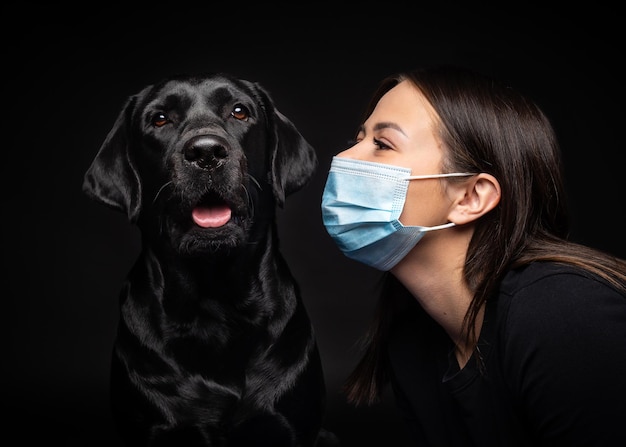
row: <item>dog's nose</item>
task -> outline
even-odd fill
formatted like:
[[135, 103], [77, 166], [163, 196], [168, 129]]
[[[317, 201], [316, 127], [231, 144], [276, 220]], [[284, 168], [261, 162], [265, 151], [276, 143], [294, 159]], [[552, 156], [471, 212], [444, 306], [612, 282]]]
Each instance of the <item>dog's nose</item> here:
[[227, 143], [219, 137], [207, 135], [199, 135], [189, 140], [185, 145], [183, 150], [185, 159], [190, 162], [196, 163], [200, 168], [205, 169], [209, 168], [211, 164], [227, 157], [228, 155]]

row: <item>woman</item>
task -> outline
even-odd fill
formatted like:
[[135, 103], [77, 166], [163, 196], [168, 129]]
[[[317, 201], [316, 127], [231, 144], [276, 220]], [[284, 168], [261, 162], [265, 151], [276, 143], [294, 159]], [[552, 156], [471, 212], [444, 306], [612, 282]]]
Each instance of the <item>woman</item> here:
[[386, 383], [390, 383], [416, 445], [449, 446], [626, 446], [626, 293], [626, 261], [567, 240], [568, 226], [560, 156], [555, 134], [548, 119], [535, 104], [512, 89], [482, 75], [455, 67], [430, 67], [386, 78], [372, 99], [354, 145], [333, 158], [322, 200], [323, 221], [330, 235], [346, 256], [386, 272], [377, 317], [366, 340], [365, 354], [344, 386], [349, 400], [357, 405], [377, 402]]

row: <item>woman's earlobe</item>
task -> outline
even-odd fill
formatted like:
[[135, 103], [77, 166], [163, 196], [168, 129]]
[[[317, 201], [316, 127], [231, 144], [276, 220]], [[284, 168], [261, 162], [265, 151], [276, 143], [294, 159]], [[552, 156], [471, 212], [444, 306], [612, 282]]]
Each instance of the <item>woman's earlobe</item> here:
[[498, 205], [501, 195], [501, 190], [499, 182], [493, 175], [482, 173], [471, 178], [466, 184], [460, 193], [459, 198], [457, 202], [452, 209], [448, 217], [450, 221], [456, 223], [457, 225], [466, 224], [475, 220], [492, 210]]

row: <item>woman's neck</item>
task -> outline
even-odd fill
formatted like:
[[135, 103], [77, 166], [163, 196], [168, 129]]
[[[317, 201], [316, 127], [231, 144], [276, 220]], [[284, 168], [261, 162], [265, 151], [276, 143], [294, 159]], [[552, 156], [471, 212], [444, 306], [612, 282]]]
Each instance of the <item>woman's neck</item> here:
[[[468, 286], [464, 276], [464, 268], [465, 258], [471, 232], [459, 230], [455, 228], [445, 231], [426, 234], [414, 249], [390, 271], [413, 296], [421, 306], [446, 332], [457, 348], [457, 359], [462, 368], [473, 353], [474, 345], [468, 346], [463, 333], [464, 319], [474, 294]], [[479, 334], [483, 311], [477, 320], [476, 334]]]

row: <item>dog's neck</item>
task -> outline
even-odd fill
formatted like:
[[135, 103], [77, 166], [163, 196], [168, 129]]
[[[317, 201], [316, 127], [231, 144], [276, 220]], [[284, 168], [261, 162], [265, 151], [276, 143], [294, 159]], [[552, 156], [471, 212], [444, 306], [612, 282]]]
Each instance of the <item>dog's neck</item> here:
[[[292, 280], [286, 269], [286, 263], [280, 251], [275, 229], [273, 225], [265, 234], [265, 238], [249, 242], [243, 246], [220, 250], [200, 256], [181, 255], [161, 239], [158, 243], [154, 240], [144, 240], [141, 253], [129, 277], [131, 281], [137, 284], [145, 284], [147, 279], [160, 293], [158, 301], [173, 308], [193, 310], [211, 303], [221, 303], [226, 306], [242, 309], [255, 309], [255, 290], [263, 290], [265, 294], [272, 293], [271, 289], [277, 285], [274, 281], [269, 281], [265, 278], [281, 277], [281, 287], [292, 286]], [[273, 293], [276, 298], [291, 295], [283, 293]], [[268, 302], [260, 307], [267, 308]]]

